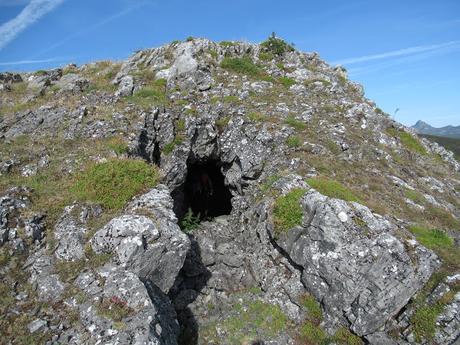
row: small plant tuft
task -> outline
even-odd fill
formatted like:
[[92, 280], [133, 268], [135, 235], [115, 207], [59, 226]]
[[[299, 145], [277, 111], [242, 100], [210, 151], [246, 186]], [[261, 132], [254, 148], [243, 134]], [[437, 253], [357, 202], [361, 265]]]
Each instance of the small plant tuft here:
[[284, 123], [292, 127], [298, 131], [302, 131], [302, 130], [306, 129], [307, 125], [303, 122], [301, 121], [296, 119], [293, 115], [289, 115], [285, 120]]
[[296, 82], [294, 79], [287, 77], [280, 77], [278, 80], [284, 87], [289, 88], [293, 85], [297, 83]]
[[301, 140], [299, 136], [293, 135], [294, 136], [289, 136], [286, 141], [287, 146], [291, 148], [299, 148], [302, 144]]
[[123, 300], [117, 296], [112, 296], [111, 298], [103, 300], [97, 307], [97, 312], [98, 314], [116, 322], [121, 322], [125, 318], [134, 314], [134, 310], [128, 306], [126, 301]]
[[194, 215], [192, 210], [190, 207], [187, 212], [183, 218], [180, 222], [180, 228], [186, 233], [190, 233], [198, 227], [200, 223], [200, 216], [198, 215]]
[[275, 201], [273, 214], [274, 214], [275, 235], [276, 233], [278, 235], [286, 232], [290, 229], [301, 224], [303, 216], [303, 212], [300, 203], [302, 196], [307, 192], [303, 189], [298, 188], [290, 191], [290, 192], [283, 196], [278, 197]]

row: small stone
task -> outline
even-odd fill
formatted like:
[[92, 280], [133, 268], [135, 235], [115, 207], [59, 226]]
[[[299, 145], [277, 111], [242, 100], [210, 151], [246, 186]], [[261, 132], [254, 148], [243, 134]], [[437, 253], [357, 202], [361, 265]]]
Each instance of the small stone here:
[[342, 211], [342, 212], [339, 213], [338, 216], [341, 222], [346, 222], [348, 219], [348, 217], [346, 213]]
[[33, 333], [44, 330], [44, 327], [45, 329], [47, 325], [47, 321], [41, 319], [37, 319], [28, 324], [28, 326], [27, 326], [30, 333]]

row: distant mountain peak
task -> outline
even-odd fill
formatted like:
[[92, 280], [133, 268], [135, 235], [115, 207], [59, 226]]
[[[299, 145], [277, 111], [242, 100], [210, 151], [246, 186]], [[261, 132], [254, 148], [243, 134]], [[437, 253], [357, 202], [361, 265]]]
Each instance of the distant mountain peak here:
[[436, 128], [421, 120], [419, 120], [411, 127], [414, 129], [420, 134], [423, 134], [443, 137], [456, 138], [460, 138], [460, 126], [455, 126], [449, 125], [444, 127]]

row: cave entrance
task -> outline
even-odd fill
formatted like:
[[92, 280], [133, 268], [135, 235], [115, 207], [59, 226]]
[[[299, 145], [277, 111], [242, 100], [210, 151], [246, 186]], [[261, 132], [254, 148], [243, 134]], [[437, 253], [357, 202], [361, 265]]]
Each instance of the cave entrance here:
[[218, 216], [230, 214], [232, 208], [231, 201], [232, 195], [229, 189], [225, 184], [225, 178], [221, 171], [221, 165], [219, 161], [213, 160], [188, 165], [188, 170], [185, 182], [180, 188], [173, 193], [174, 202], [175, 202], [174, 208], [180, 224], [183, 224], [184, 218], [188, 221], [192, 220], [197, 223], [203, 220], [211, 219]]

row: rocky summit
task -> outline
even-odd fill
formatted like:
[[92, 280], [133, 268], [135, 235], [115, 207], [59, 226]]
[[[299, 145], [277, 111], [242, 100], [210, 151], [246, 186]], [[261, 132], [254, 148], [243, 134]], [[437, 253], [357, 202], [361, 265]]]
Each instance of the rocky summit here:
[[347, 344], [351, 345], [460, 344], [460, 165], [452, 153], [396, 122], [365, 97], [362, 87], [348, 79], [345, 68], [328, 66], [317, 54], [298, 51], [274, 35], [260, 44], [192, 38], [137, 52], [124, 62], [99, 62], [30, 73], [0, 73], [0, 331], [2, 344], [65, 344], [258, 345]]

